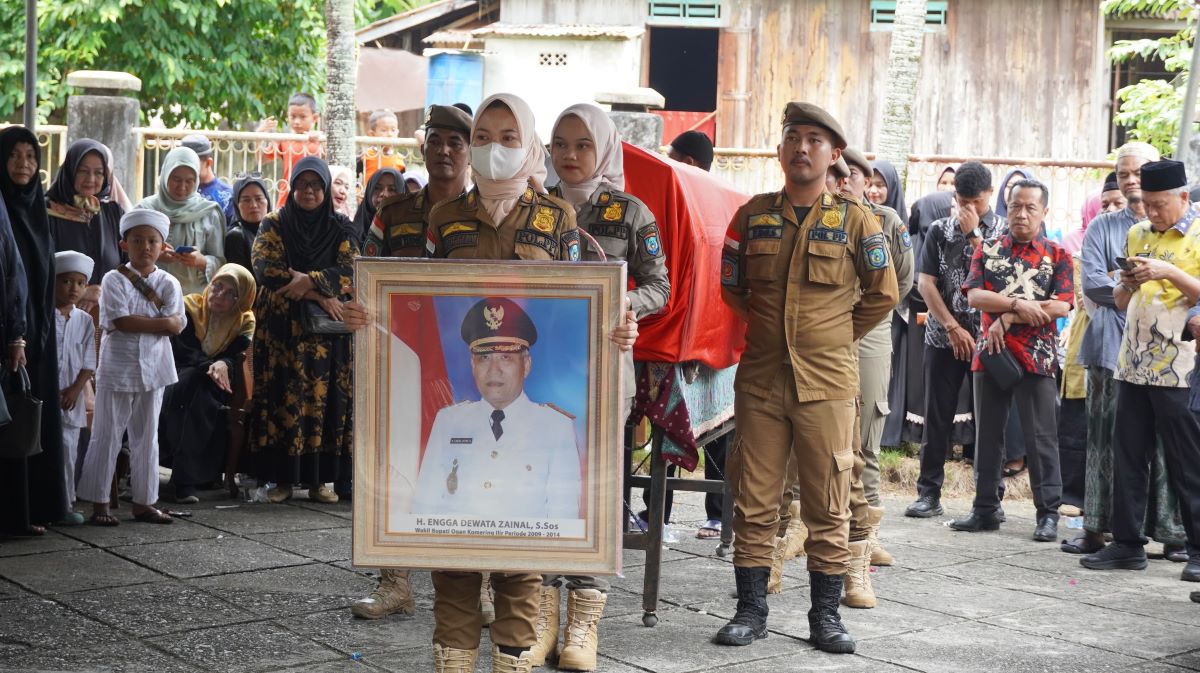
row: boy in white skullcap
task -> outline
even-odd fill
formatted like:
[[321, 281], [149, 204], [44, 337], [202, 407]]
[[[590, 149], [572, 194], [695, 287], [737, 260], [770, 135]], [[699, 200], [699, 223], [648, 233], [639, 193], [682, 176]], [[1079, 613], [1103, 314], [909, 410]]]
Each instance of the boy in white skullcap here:
[[78, 498], [93, 502], [93, 513], [88, 523], [101, 526], [118, 526], [118, 520], [109, 513], [109, 499], [115, 463], [123, 434], [128, 430], [134, 519], [149, 523], [172, 523], [171, 516], [152, 507], [158, 501], [158, 421], [165, 387], [178, 381], [169, 337], [181, 333], [186, 323], [181, 287], [174, 277], [155, 266], [171, 224], [167, 216], [155, 210], [135, 209], [123, 214], [120, 225], [121, 247], [130, 261], [105, 274], [101, 282], [100, 323], [103, 335], [96, 381], [97, 390], [91, 439], [78, 486]]
[[64, 456], [64, 482], [68, 514], [59, 523], [65, 525], [78, 525], [84, 522], [83, 516], [74, 510], [75, 492], [75, 474], [80, 430], [87, 425], [86, 410], [83, 393], [95, 371], [97, 361], [94, 324], [90, 315], [75, 306], [83, 295], [94, 268], [94, 261], [86, 255], [75, 251], [63, 251], [55, 254], [56, 283], [55, 288], [55, 310], [60, 395]]

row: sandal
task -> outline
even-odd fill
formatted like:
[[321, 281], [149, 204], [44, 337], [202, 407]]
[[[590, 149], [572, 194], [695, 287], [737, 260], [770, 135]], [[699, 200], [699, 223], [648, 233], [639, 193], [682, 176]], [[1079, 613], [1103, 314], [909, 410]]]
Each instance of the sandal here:
[[703, 526], [699, 528], [696, 534], [696, 539], [716, 539], [720, 537], [721, 529], [722, 524], [720, 520], [710, 519]]
[[85, 523], [85, 518], [80, 512], [71, 511], [55, 524], [59, 526], [77, 526]]
[[1089, 543], [1087, 535], [1081, 534], [1071, 540], [1062, 540], [1060, 546], [1061, 551], [1071, 554], [1090, 554], [1095, 553], [1104, 548], [1104, 543]]
[[1005, 466], [1002, 473], [1004, 478], [1013, 478], [1027, 470], [1027, 461], [1022, 459], [1020, 467], [1016, 468]]
[[110, 513], [106, 513], [102, 514], [98, 513], [94, 513], [87, 521], [89, 525], [105, 527], [114, 527], [119, 525], [117, 518]]
[[173, 518], [167, 514], [153, 508], [150, 508], [139, 513], [134, 514], [134, 519], [140, 522], [146, 523], [163, 524], [169, 524], [173, 523]]

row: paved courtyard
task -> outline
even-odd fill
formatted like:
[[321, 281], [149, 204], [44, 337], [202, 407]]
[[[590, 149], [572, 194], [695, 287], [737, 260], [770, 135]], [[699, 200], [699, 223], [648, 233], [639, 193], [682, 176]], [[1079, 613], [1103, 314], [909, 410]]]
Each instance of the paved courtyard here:
[[[873, 573], [880, 602], [876, 610], [842, 610], [858, 644], [857, 655], [824, 655], [806, 643], [808, 598], [804, 566], [790, 563], [785, 593], [771, 597], [770, 637], [746, 648], [717, 647], [709, 639], [734, 610], [733, 576], [729, 560], [715, 557], [716, 543], [694, 540], [694, 529], [703, 517], [698, 494], [678, 494], [675, 511], [680, 541], [664, 553], [660, 621], [654, 629], [641, 625], [642, 552], [626, 552], [624, 578], [616, 578], [601, 628], [601, 670], [608, 673], [716, 671], [738, 673], [814, 670], [876, 673], [1002, 671], [1163, 673], [1200, 670], [1200, 606], [1187, 598], [1199, 586], [1178, 581], [1181, 566], [1158, 559], [1146, 572], [1091, 572], [1078, 567], [1077, 559], [1029, 539], [1034, 523], [1030, 505], [1007, 503], [1008, 522], [999, 534], [954, 534], [939, 520], [917, 521], [900, 516], [905, 501], [889, 499], [883, 537], [899, 564]], [[335, 673], [431, 671], [432, 593], [428, 573], [414, 572], [418, 614], [372, 622], [353, 620], [346, 606], [373, 587], [371, 572], [350, 566], [350, 505], [321, 506], [297, 499], [284, 505], [238, 504], [214, 499], [190, 508], [195, 516], [164, 527], [125, 521], [116, 529], [86, 527], [54, 529], [41, 539], [0, 542], [0, 671], [255, 672]], [[948, 516], [966, 511], [967, 502], [948, 502]]]

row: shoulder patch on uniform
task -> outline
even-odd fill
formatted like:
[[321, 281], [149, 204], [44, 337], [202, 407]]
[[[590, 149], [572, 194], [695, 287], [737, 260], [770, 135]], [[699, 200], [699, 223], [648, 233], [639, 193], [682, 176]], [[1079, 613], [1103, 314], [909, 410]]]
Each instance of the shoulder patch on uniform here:
[[562, 242], [566, 247], [567, 259], [570, 261], [578, 261], [581, 259], [580, 250], [580, 236], [578, 230], [574, 229], [564, 233], [560, 238]]
[[548, 408], [558, 412], [565, 416], [569, 419], [574, 421], [577, 417], [552, 403], [548, 402], [544, 402], [540, 404], [540, 406]]
[[367, 257], [375, 257], [379, 256], [380, 250], [378, 239], [373, 236], [369, 236], [363, 250], [363, 255]]
[[911, 237], [906, 226], [903, 224], [899, 224], [899, 231], [902, 244], [904, 249], [912, 249], [912, 244]]
[[427, 229], [426, 234], [425, 250], [427, 255], [431, 257], [436, 253], [436, 245], [434, 229], [431, 227]]
[[720, 282], [722, 286], [731, 287], [736, 287], [738, 282], [738, 259], [736, 255], [728, 254], [723, 254], [721, 259], [720, 278]]
[[644, 252], [653, 259], [662, 256], [661, 242], [657, 225], [652, 223], [642, 228], [638, 233]]
[[875, 270], [881, 270], [887, 268], [889, 264], [885, 243], [885, 239], [882, 233], [875, 233], [863, 239], [860, 244], [861, 249], [868, 269]]

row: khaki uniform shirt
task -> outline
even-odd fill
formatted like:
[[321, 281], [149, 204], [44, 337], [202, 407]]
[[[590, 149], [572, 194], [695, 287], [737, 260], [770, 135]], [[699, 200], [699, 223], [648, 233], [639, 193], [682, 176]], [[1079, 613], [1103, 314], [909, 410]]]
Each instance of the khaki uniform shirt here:
[[[915, 263], [911, 240], [907, 229], [895, 211], [889, 207], [872, 204], [864, 204], [871, 210], [882, 229], [889, 248], [890, 258], [896, 274], [899, 296], [906, 297], [913, 285]], [[891, 312], [889, 312], [879, 324], [862, 338], [859, 347], [859, 356], [865, 358], [889, 356], [892, 351], [891, 324]]]
[[737, 211], [728, 229], [722, 255], [721, 278], [723, 299], [748, 323], [746, 346], [735, 381], [735, 390], [767, 397], [781, 366], [789, 366], [799, 401], [854, 399], [858, 395], [857, 340], [877, 325], [898, 303], [896, 274], [889, 259], [885, 238], [873, 214], [854, 199], [823, 192], [800, 223], [783, 192], [757, 195]]
[[381, 203], [367, 235], [363, 248], [365, 256], [380, 257], [424, 257], [428, 216], [434, 205], [429, 196], [428, 186], [415, 193], [404, 193], [393, 196]]
[[[656, 313], [665, 306], [670, 294], [670, 285], [661, 237], [652, 212], [639, 199], [625, 192], [601, 187], [576, 212], [577, 225], [595, 239], [608, 261], [626, 261], [628, 274], [636, 284], [636, 288], [630, 291], [631, 308], [637, 319]], [[591, 242], [584, 241], [581, 258], [585, 261], [600, 261], [600, 255]], [[552, 196], [561, 196], [557, 186], [549, 190]]]
[[567, 203], [528, 187], [512, 210], [501, 223], [495, 223], [480, 201], [477, 189], [473, 188], [462, 196], [437, 204], [430, 213], [426, 233], [426, 252], [433, 258], [504, 260], [580, 261], [580, 246], [574, 211]]

